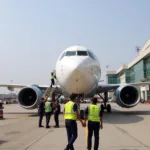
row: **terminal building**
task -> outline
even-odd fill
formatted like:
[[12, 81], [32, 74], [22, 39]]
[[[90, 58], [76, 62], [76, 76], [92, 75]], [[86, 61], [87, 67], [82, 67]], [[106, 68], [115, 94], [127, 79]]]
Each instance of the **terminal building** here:
[[[150, 40], [148, 40], [145, 44], [144, 46], [139, 53], [139, 55], [132, 61], [128, 64], [122, 66], [116, 71], [107, 71], [106, 76], [108, 85], [109, 84], [127, 83], [143, 82], [148, 81], [146, 82], [150, 81]], [[150, 93], [149, 86], [141, 86], [139, 89], [141, 93], [141, 99], [148, 100], [150, 100]]]

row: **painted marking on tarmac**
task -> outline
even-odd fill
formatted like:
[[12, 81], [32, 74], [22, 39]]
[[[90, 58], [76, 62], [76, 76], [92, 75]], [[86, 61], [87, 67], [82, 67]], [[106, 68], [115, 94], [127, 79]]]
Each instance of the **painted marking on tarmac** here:
[[85, 127], [85, 132], [86, 144], [86, 149], [87, 147], [87, 141], [88, 133], [88, 129], [89, 128]]

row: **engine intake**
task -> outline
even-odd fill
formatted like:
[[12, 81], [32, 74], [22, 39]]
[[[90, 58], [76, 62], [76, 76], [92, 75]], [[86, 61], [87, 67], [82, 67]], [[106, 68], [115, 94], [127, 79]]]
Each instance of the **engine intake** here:
[[130, 108], [135, 106], [139, 103], [140, 99], [140, 97], [139, 92], [137, 88], [131, 85], [126, 85], [128, 86], [123, 86], [118, 88], [114, 94], [115, 95], [117, 104], [121, 106], [122, 107], [126, 108]]
[[43, 93], [38, 87], [34, 86], [29, 86], [31, 87], [26, 87], [20, 90], [20, 92], [18, 94], [18, 100], [17, 98], [19, 105], [20, 103], [20, 106], [26, 109], [35, 109], [37, 106], [40, 99], [42, 98], [43, 94]]

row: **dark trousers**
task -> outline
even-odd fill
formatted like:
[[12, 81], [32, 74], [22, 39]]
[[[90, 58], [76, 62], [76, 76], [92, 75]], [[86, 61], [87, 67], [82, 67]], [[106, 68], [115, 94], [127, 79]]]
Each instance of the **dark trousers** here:
[[88, 137], [87, 141], [88, 139], [87, 143], [88, 141], [88, 145], [87, 149], [90, 150], [91, 150], [92, 146], [92, 141], [93, 131], [94, 133], [94, 139], [95, 137], [94, 144], [94, 150], [98, 150], [99, 144], [99, 137], [100, 123], [99, 122], [95, 122], [89, 121], [88, 124]]
[[51, 88], [52, 86], [52, 85], [56, 84], [55, 83], [54, 79], [51, 79]]
[[67, 131], [68, 143], [66, 147], [67, 150], [74, 150], [74, 148], [73, 144], [77, 138], [78, 134], [77, 133], [77, 125], [76, 121], [72, 120], [65, 120], [66, 130]]
[[56, 126], [59, 126], [59, 113], [54, 113], [54, 118]]
[[45, 113], [40, 112], [39, 115], [39, 127], [42, 126], [42, 122], [44, 114]]
[[50, 120], [51, 116], [51, 112], [47, 112], [45, 113], [46, 117], [46, 127], [50, 126], [49, 125]]

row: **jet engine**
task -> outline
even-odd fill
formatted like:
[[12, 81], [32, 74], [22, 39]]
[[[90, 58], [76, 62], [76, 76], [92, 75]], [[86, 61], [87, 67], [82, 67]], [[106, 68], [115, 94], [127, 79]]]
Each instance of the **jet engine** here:
[[114, 95], [116, 99], [116, 103], [120, 106], [126, 108], [130, 108], [135, 106], [139, 103], [140, 99], [140, 97], [139, 92], [137, 88], [131, 85], [124, 85], [126, 86], [122, 86], [117, 89], [114, 94]]
[[20, 93], [19, 91], [17, 100], [20, 106], [26, 109], [33, 109], [37, 108], [38, 102], [39, 102], [43, 95], [43, 93], [37, 86], [33, 85], [32, 86], [26, 87], [20, 90]]

